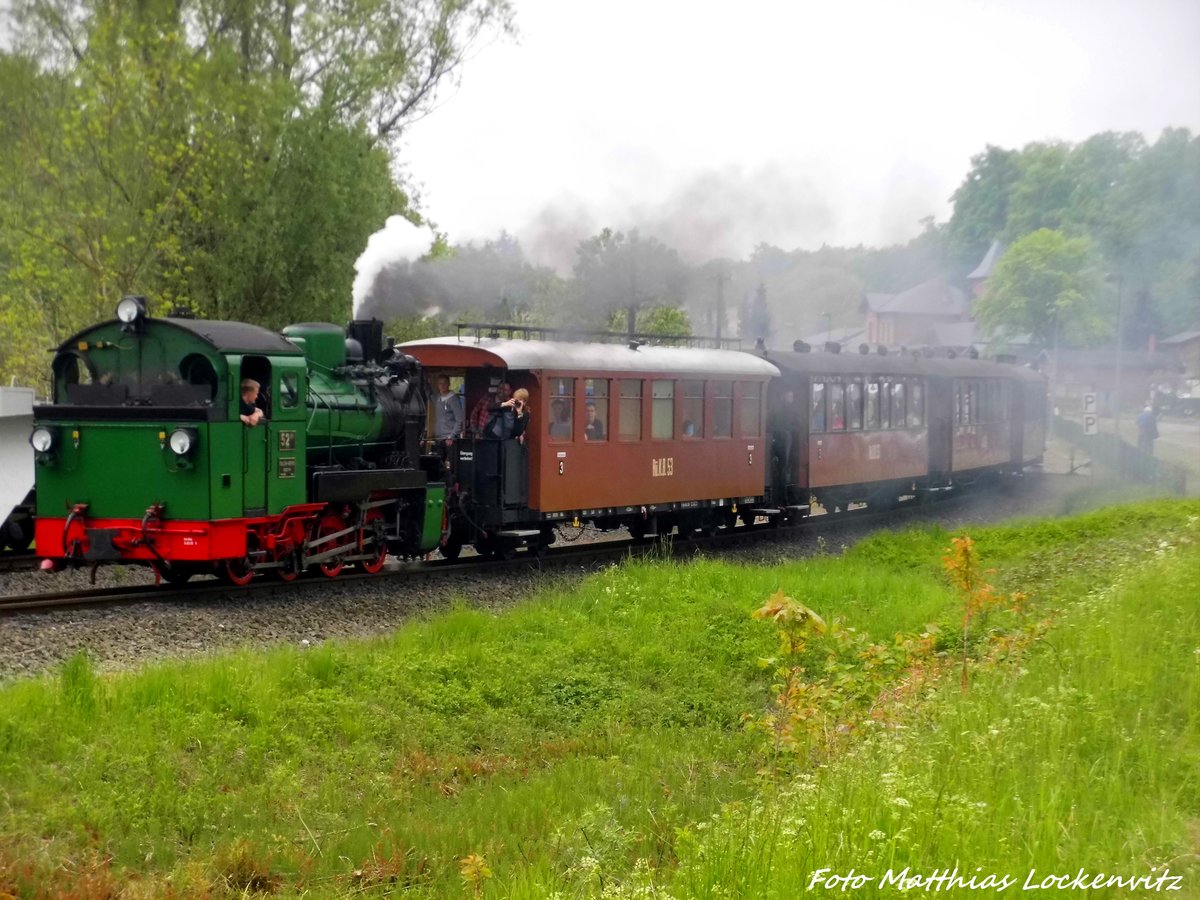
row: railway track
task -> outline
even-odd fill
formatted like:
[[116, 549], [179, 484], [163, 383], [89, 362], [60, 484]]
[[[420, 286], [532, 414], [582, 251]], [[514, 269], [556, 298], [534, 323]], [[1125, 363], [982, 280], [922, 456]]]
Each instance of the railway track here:
[[143, 584], [120, 587], [0, 596], [0, 615], [147, 603], [187, 602], [217, 597], [259, 597], [307, 590], [330, 584], [345, 585], [368, 581], [379, 584], [420, 575], [483, 575], [495, 571], [520, 568], [546, 570], [567, 566], [593, 565], [604, 562], [667, 552], [676, 557], [684, 557], [708, 550], [714, 551], [770, 536], [786, 541], [807, 533], [821, 535], [869, 523], [902, 521], [921, 511], [936, 507], [947, 508], [958, 502], [979, 497], [982, 489], [968, 493], [949, 493], [925, 502], [910, 500], [891, 510], [875, 511], [865, 507], [837, 513], [816, 514], [794, 525], [758, 524], [733, 528], [708, 535], [674, 536], [665, 541], [649, 537], [637, 542], [627, 538], [594, 541], [576, 546], [566, 541], [538, 554], [527, 550], [503, 559], [474, 556], [455, 561], [434, 560], [391, 563], [385, 571], [377, 575], [348, 571], [331, 580], [317, 573], [307, 573], [295, 581], [286, 583], [261, 577], [245, 587], [235, 587], [215, 578], [198, 580], [179, 586]]
[[39, 559], [32, 551], [15, 552], [11, 551], [0, 552], [0, 573], [14, 571], [27, 571], [35, 569], [38, 565]]

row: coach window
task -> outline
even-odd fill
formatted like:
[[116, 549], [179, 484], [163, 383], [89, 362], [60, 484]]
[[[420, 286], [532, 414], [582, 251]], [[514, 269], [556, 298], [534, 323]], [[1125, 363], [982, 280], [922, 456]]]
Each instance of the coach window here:
[[739, 415], [741, 436], [748, 437], [758, 436], [761, 432], [762, 386], [759, 382], [744, 382], [740, 384]]
[[623, 441], [640, 441], [642, 436], [642, 381], [638, 379], [621, 379], [619, 383], [620, 396], [619, 407], [619, 439]]
[[732, 381], [715, 381], [710, 383], [713, 395], [713, 437], [724, 438], [732, 437], [733, 398]]
[[585, 379], [585, 421], [584, 440], [589, 442], [604, 441], [608, 439], [609, 425], [609, 382], [605, 379]]
[[978, 381], [975, 381], [970, 384], [970, 422], [977, 425], [980, 421], [980, 406], [979, 401], [980, 385]]
[[906, 427], [906, 397], [905, 384], [901, 379], [891, 384], [891, 428], [900, 429]]
[[866, 385], [864, 414], [865, 418], [864, 425], [865, 430], [872, 431], [878, 430], [880, 426], [879, 407], [879, 383], [869, 381]]
[[888, 430], [891, 426], [890, 412], [891, 408], [891, 382], [885, 380], [881, 380], [879, 386], [879, 427], [884, 430]]
[[810, 408], [810, 433], [825, 432], [826, 417], [825, 400], [825, 383], [814, 380], [812, 384], [812, 398]]
[[674, 382], [670, 380], [653, 380], [652, 385], [652, 439], [661, 440], [671, 440], [674, 436]]
[[575, 378], [550, 378], [549, 383], [549, 406], [548, 427], [550, 442], [570, 442], [573, 438]]
[[685, 439], [697, 439], [703, 437], [704, 431], [704, 406], [703, 381], [695, 380], [681, 381], [681, 388], [683, 397], [682, 406], [681, 437]]
[[856, 378], [846, 384], [845, 398], [846, 406], [846, 426], [848, 430], [858, 430], [862, 428], [863, 418], [863, 399], [862, 382]]
[[828, 420], [829, 431], [840, 431], [845, 430], [844, 392], [844, 386], [839, 379], [831, 379], [827, 386]]
[[924, 415], [923, 402], [923, 386], [921, 380], [913, 378], [909, 382], [908, 413], [908, 427], [918, 428], [923, 426]]

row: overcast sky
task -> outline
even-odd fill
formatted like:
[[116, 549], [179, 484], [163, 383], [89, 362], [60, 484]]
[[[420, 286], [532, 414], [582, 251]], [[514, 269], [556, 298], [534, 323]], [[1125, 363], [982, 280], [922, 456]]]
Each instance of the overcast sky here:
[[690, 2], [683, 0], [515, 0], [519, 39], [481, 46], [467, 64], [458, 90], [444, 92], [439, 110], [409, 130], [401, 162], [420, 191], [421, 210], [456, 242], [485, 239], [508, 228], [537, 260], [568, 267], [575, 242], [604, 226], [637, 227], [677, 246], [693, 261], [721, 254], [740, 256], [762, 241], [786, 248], [902, 242], [918, 234], [922, 217], [948, 218], [950, 196], [986, 143], [1015, 147], [1046, 138], [1076, 141], [1103, 130], [1137, 130], [1153, 140], [1171, 124], [1200, 131], [1200, 0], [873, 0]]

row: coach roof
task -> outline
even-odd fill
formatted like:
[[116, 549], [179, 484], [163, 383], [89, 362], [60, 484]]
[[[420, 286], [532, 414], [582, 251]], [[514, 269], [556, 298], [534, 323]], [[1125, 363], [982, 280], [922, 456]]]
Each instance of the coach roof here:
[[938, 375], [950, 377], [1015, 377], [1023, 380], [1040, 378], [1036, 372], [1007, 363], [999, 363], [993, 360], [917, 356], [911, 353], [894, 353], [886, 355], [843, 352], [838, 354], [816, 351], [807, 353], [768, 351], [767, 359], [788, 375], [808, 375], [921, 376]]
[[738, 351], [641, 345], [632, 350], [629, 345], [557, 341], [534, 341], [507, 339], [443, 337], [404, 343], [399, 348], [432, 367], [467, 367], [490, 366], [512, 370], [541, 370], [573, 372], [668, 374], [682, 376], [747, 377], [770, 378], [779, 374], [775, 366], [759, 357]]

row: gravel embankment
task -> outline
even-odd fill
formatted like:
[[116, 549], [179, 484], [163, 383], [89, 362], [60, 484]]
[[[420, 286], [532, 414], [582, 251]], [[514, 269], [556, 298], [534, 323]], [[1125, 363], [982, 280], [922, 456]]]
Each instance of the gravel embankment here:
[[[418, 613], [445, 609], [456, 600], [485, 608], [501, 608], [548, 586], [568, 586], [593, 570], [577, 566], [574, 570], [556, 567], [545, 573], [520, 568], [478, 575], [420, 575], [345, 583], [322, 580], [293, 585], [289, 590], [255, 598], [232, 590], [183, 603], [147, 603], [103, 609], [0, 615], [0, 681], [40, 674], [85, 648], [102, 670], [125, 669], [158, 658], [201, 655], [236, 646], [285, 644], [310, 646], [332, 638], [361, 637], [385, 633]], [[950, 529], [1020, 516], [1053, 516], [1062, 513], [1065, 498], [1087, 486], [1086, 479], [1057, 476], [1035, 476], [1006, 491], [992, 491], [944, 506], [901, 513], [888, 528], [935, 521]], [[762, 541], [731, 548], [729, 555], [742, 561], [770, 563], [811, 554], [820, 546], [815, 534], [768, 536]], [[34, 573], [0, 574], [0, 594], [64, 590], [88, 584], [89, 572], [69, 572], [51, 576]], [[99, 571], [96, 586], [114, 586], [153, 581], [148, 571], [131, 567], [112, 568]], [[825, 538], [824, 547], [834, 551], [879, 528], [878, 524], [845, 525]]]

